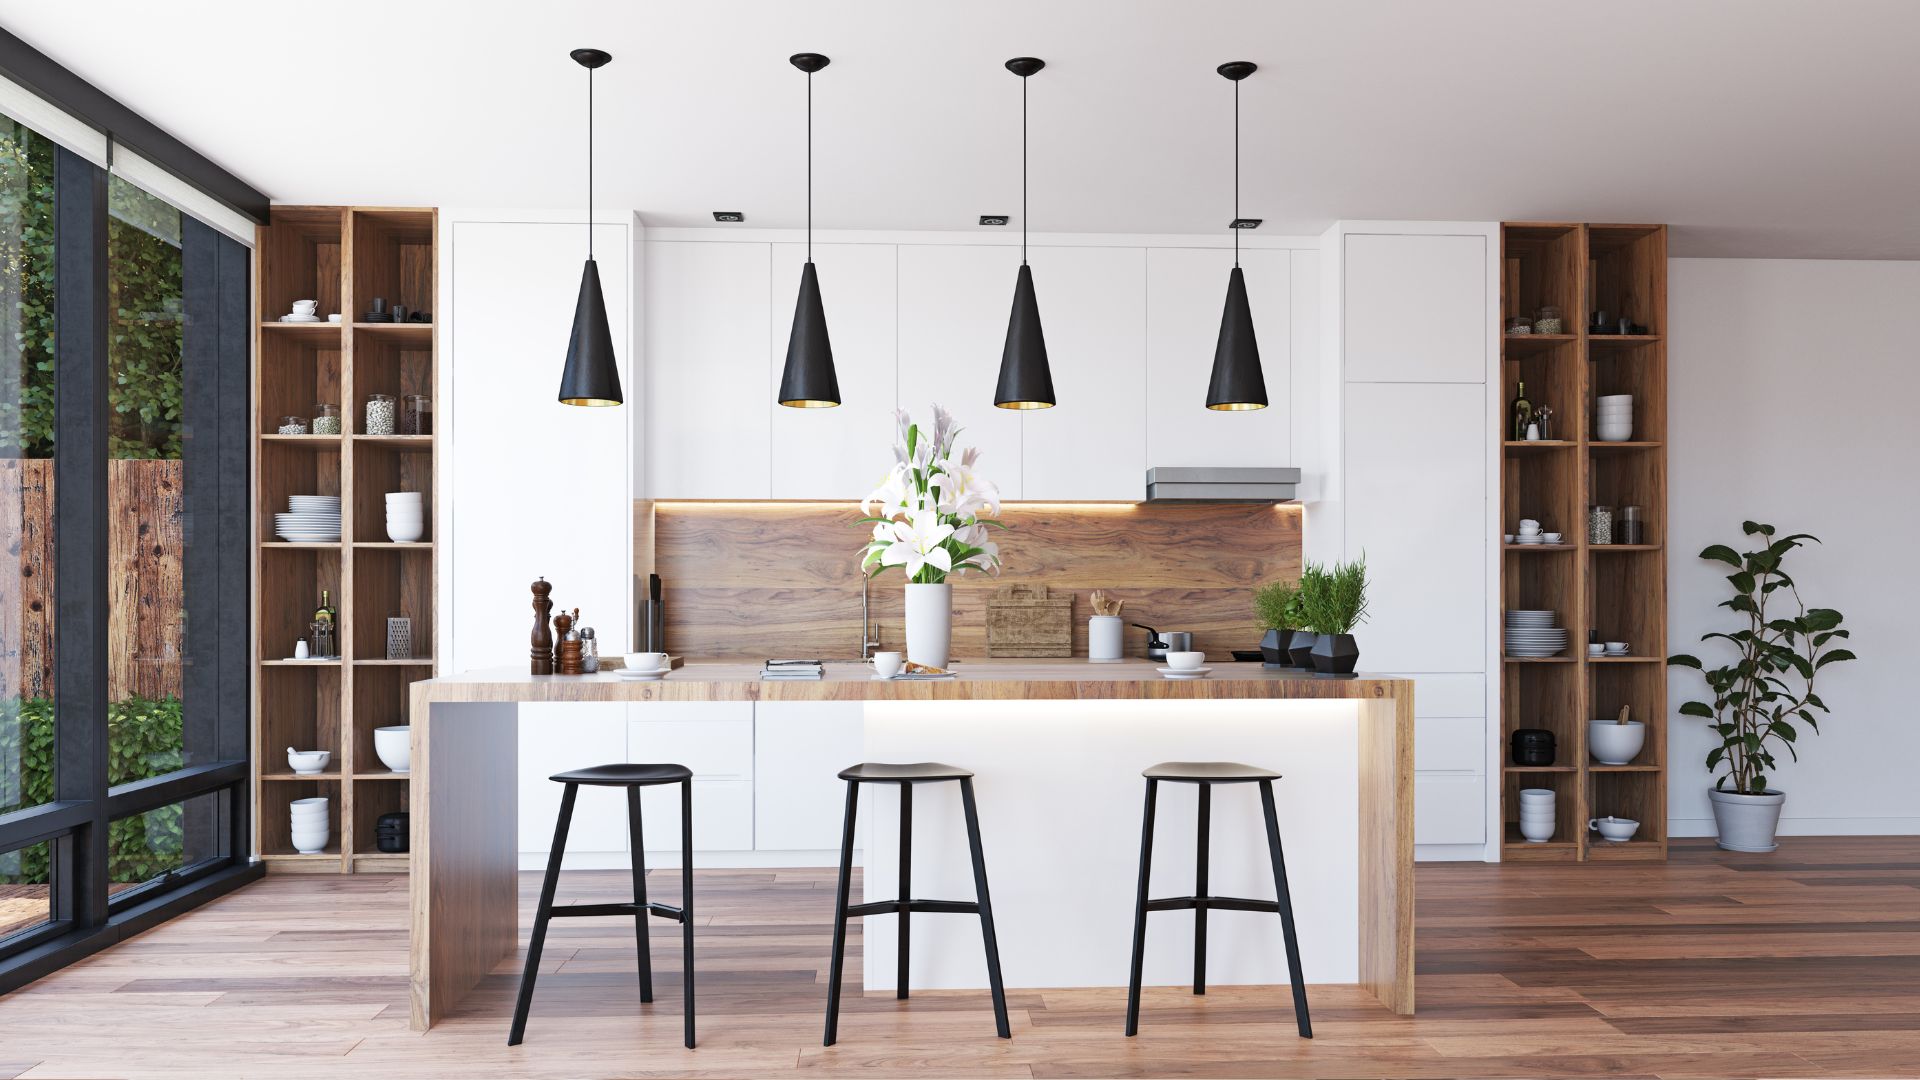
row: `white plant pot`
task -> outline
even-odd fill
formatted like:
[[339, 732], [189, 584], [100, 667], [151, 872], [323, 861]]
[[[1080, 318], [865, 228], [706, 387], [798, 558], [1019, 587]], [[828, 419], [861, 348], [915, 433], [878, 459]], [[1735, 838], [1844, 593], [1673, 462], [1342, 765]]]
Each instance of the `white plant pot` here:
[[947, 666], [951, 640], [952, 602], [950, 582], [933, 584], [907, 583], [905, 600], [907, 659], [916, 664], [943, 668]]
[[1770, 789], [1761, 795], [1742, 794], [1715, 789], [1709, 792], [1717, 828], [1718, 846], [1727, 850], [1749, 852], [1769, 852], [1775, 850], [1777, 824], [1783, 808], [1785, 792]]
[[1591, 756], [1601, 764], [1618, 765], [1629, 764], [1644, 746], [1646, 730], [1643, 722], [1631, 721], [1623, 725], [1613, 720], [1594, 720], [1589, 723], [1589, 748]]

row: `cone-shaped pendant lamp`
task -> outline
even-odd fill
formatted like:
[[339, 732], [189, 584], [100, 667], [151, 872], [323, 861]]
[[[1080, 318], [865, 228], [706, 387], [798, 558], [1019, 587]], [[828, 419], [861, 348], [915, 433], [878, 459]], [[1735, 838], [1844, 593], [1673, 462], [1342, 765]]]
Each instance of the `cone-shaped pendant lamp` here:
[[588, 214], [589, 252], [584, 268], [558, 399], [561, 403], [580, 406], [617, 406], [624, 402], [603, 293], [593, 253], [592, 183], [593, 179], [593, 120], [592, 71], [612, 60], [608, 53], [594, 49], [572, 50], [571, 57], [589, 72]]
[[801, 53], [790, 56], [790, 62], [807, 75], [807, 168], [808, 254], [802, 273], [786, 359], [777, 399], [780, 405], [798, 408], [827, 408], [841, 404], [830, 339], [816, 270], [811, 255], [812, 204], [812, 174], [811, 80], [814, 73], [831, 63], [828, 57], [814, 53]]
[[1006, 68], [1022, 79], [1022, 263], [1019, 269], [995, 395], [995, 405], [1002, 408], [1023, 410], [1051, 408], [1056, 404], [1047, 351], [1030, 269], [1027, 262], [1027, 79], [1045, 67], [1044, 61], [1030, 57], [1017, 57], [1006, 62]]
[[1217, 72], [1234, 83], [1234, 219], [1235, 255], [1216, 347], [1206, 404], [1210, 410], [1243, 411], [1265, 408], [1268, 402], [1258, 345], [1242, 270], [1239, 263], [1239, 82], [1256, 70], [1256, 64], [1242, 61], [1222, 64]]

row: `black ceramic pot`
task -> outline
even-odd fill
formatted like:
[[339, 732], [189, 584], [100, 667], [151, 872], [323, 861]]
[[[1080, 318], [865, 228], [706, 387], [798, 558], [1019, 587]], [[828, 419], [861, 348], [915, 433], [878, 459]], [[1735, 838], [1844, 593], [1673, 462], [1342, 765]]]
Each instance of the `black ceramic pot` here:
[[1316, 673], [1326, 675], [1350, 675], [1354, 673], [1359, 653], [1354, 636], [1350, 634], [1320, 634], [1312, 648], [1312, 658]]
[[1293, 667], [1303, 670], [1314, 670], [1313, 650], [1319, 635], [1307, 630], [1294, 630], [1288, 644], [1288, 654]]
[[1292, 662], [1287, 651], [1287, 646], [1295, 632], [1291, 629], [1267, 629], [1260, 642], [1260, 651], [1265, 665], [1276, 667], [1291, 667]]

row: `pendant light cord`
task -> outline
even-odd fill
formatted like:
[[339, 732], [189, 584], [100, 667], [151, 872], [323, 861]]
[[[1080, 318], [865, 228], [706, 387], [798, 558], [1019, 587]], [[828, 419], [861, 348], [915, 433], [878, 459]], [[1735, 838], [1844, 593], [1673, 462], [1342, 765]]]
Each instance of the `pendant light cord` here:
[[807, 262], [812, 264], [812, 169], [813, 157], [812, 134], [812, 80], [813, 74], [810, 70], [807, 74], [806, 142], [807, 200]]
[[594, 252], [593, 198], [594, 194], [594, 115], [593, 68], [589, 67], [589, 126], [588, 155], [589, 159], [588, 180], [588, 206], [587, 225], [589, 236], [589, 262], [593, 262]]
[[1022, 266], [1027, 265], [1028, 225], [1028, 120], [1027, 96], [1028, 76], [1022, 75], [1022, 82], [1022, 262]]
[[1240, 229], [1238, 225], [1240, 212], [1240, 81], [1235, 79], [1234, 84], [1234, 216], [1235, 222], [1232, 228], [1234, 236], [1234, 267], [1240, 268]]

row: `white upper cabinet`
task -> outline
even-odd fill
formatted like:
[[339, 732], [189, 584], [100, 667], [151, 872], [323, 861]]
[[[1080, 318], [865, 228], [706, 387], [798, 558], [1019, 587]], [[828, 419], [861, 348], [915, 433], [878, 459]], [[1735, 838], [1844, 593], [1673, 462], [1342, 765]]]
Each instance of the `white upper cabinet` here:
[[1366, 671], [1429, 672], [1484, 672], [1488, 661], [1487, 496], [1487, 435], [1490, 423], [1484, 385], [1351, 383], [1346, 387], [1346, 558], [1366, 555], [1369, 581], [1369, 619], [1356, 631]]
[[1021, 414], [1023, 430], [1022, 498], [1040, 500], [1137, 500], [1143, 497], [1146, 462], [1142, 437], [1146, 412], [1144, 313], [1146, 302], [1145, 252], [1138, 248], [1065, 247], [1032, 249], [1029, 256], [1058, 405]]
[[[1145, 327], [1147, 350], [1144, 466], [1285, 466], [1295, 464], [1291, 450], [1292, 253], [1284, 250], [1243, 251], [1241, 256], [1269, 400], [1269, 408], [1250, 411], [1214, 411], [1206, 408], [1206, 397], [1232, 263], [1231, 251], [1220, 249], [1164, 248], [1146, 250], [1147, 296]], [[1129, 498], [1143, 496], [1144, 467]]]
[[893, 460], [890, 451], [896, 403], [896, 247], [883, 244], [816, 244], [813, 253], [829, 330], [842, 405], [833, 408], [803, 409], [780, 406], [775, 399], [784, 367], [806, 244], [781, 242], [771, 246], [772, 316], [770, 320], [770, 380], [765, 402], [771, 417], [771, 497], [778, 499], [856, 500], [870, 491]]
[[[648, 242], [643, 289], [646, 307], [647, 407], [642, 436], [646, 441], [647, 495], [665, 499], [762, 499], [770, 497], [770, 423], [767, 408], [778, 382], [769, 382], [768, 354], [771, 317], [770, 245], [764, 243]], [[790, 322], [791, 300], [783, 301]]]
[[[1009, 500], [1022, 497], [1022, 413], [994, 407], [994, 395], [1019, 262], [1018, 247], [903, 245], [899, 246], [898, 401], [918, 422], [931, 423], [931, 403], [938, 403], [950, 410], [964, 429], [959, 444], [981, 449], [981, 470]], [[1047, 288], [1036, 280], [1043, 318], [1047, 318]]]
[[1350, 233], [1344, 237], [1345, 278], [1344, 329], [1345, 379], [1350, 382], [1486, 382], [1489, 326], [1487, 237], [1480, 235], [1419, 235]]

